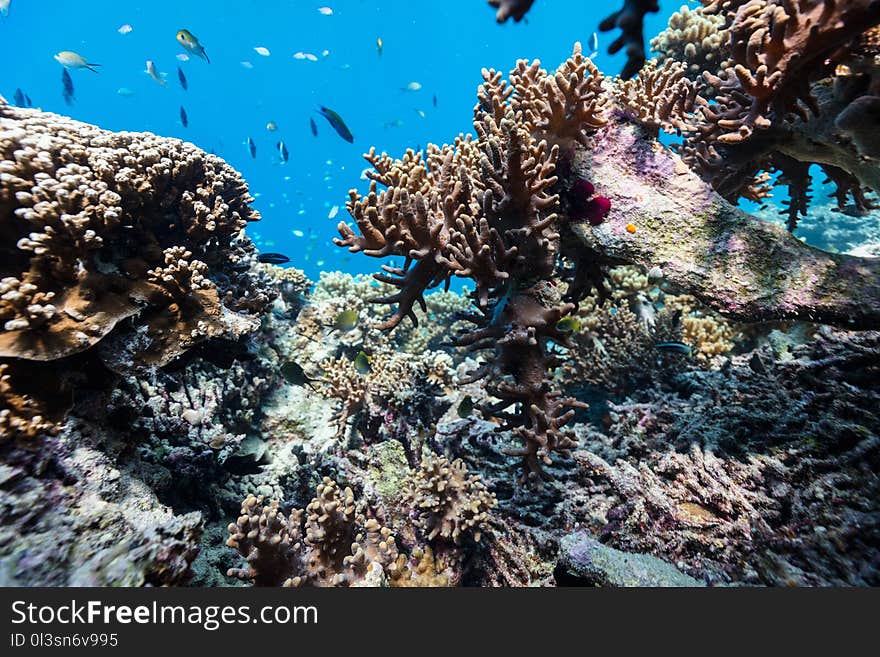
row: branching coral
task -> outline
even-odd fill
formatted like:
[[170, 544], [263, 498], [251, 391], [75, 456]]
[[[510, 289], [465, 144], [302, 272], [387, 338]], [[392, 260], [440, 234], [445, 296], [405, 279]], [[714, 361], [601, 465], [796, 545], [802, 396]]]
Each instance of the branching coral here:
[[490, 493], [478, 475], [470, 474], [465, 464], [460, 460], [450, 461], [442, 456], [425, 456], [420, 468], [411, 475], [405, 494], [416, 515], [415, 523], [424, 533], [427, 540], [432, 541], [438, 538], [453, 541], [457, 546], [466, 537], [478, 542], [488, 520], [488, 514], [496, 503], [494, 494]]
[[724, 16], [707, 13], [702, 6], [692, 9], [684, 4], [678, 12], [674, 12], [670, 17], [668, 27], [650, 41], [651, 48], [662, 62], [670, 60], [679, 62], [685, 66], [687, 76], [694, 81], [701, 80], [704, 70], [716, 73], [728, 64], [729, 42], [729, 34]]
[[615, 97], [618, 103], [631, 118], [645, 125], [656, 135], [660, 128], [669, 133], [679, 133], [688, 127], [687, 116], [693, 112], [698, 100], [703, 101], [697, 94], [698, 90], [697, 85], [686, 76], [686, 66], [674, 60], [668, 59], [661, 64], [656, 60], [651, 60], [639, 72], [636, 78], [617, 82], [614, 89]]
[[567, 336], [555, 326], [574, 306], [550, 295], [542, 281], [553, 276], [560, 250], [557, 218], [558, 196], [550, 191], [558, 179], [554, 174], [560, 144], [586, 143], [589, 132], [604, 123], [606, 101], [597, 69], [583, 56], [578, 43], [571, 57], [551, 76], [536, 63], [519, 62], [511, 75], [510, 88], [495, 71], [485, 71], [473, 122], [477, 137], [459, 137], [453, 145], [428, 147], [427, 159], [409, 150], [400, 161], [371, 151], [366, 157], [374, 167], [369, 194], [365, 197], [351, 190], [348, 208], [360, 232], [340, 222], [338, 245], [375, 257], [396, 256], [406, 259], [402, 269], [388, 268], [376, 278], [400, 291], [375, 301], [397, 305], [397, 310], [381, 328], [392, 329], [407, 315], [415, 321], [414, 307], [418, 302], [424, 310], [424, 291], [455, 276], [472, 278], [476, 287], [473, 297], [476, 310], [465, 317], [476, 327], [458, 337], [456, 344], [474, 349], [494, 348], [495, 356], [474, 372], [470, 380], [490, 377], [489, 392], [502, 400], [483, 411], [499, 418], [525, 442], [521, 453], [529, 473], [539, 473], [554, 452], [566, 453], [573, 441], [562, 429], [577, 402], [562, 397], [551, 387], [547, 372], [553, 361], [547, 351], [548, 340], [564, 343]]
[[357, 586], [367, 583], [380, 584], [387, 575], [396, 571], [398, 556], [395, 540], [390, 531], [372, 518], [365, 518], [363, 504], [356, 504], [351, 488], [342, 489], [327, 477], [317, 487], [316, 496], [303, 511], [294, 509], [287, 517], [280, 509], [277, 502], [264, 503], [263, 497], [250, 496], [244, 500], [238, 522], [229, 525], [228, 546], [236, 549], [248, 562], [247, 568], [231, 568], [227, 575], [260, 586]]
[[32, 439], [41, 435], [52, 434], [56, 433], [59, 429], [58, 425], [46, 416], [46, 410], [42, 408], [39, 402], [30, 396], [22, 394], [16, 390], [6, 364], [0, 364], [0, 445], [7, 440], [18, 438]]
[[[799, 217], [805, 215], [810, 199], [810, 164], [818, 164], [837, 187], [835, 194], [842, 208], [850, 195], [862, 210], [872, 205], [862, 188], [880, 189], [876, 163], [865, 161], [872, 151], [860, 134], [848, 130], [852, 117], [869, 118], [858, 110], [871, 104], [864, 94], [869, 93], [874, 76], [859, 64], [872, 58], [870, 40], [864, 36], [880, 21], [880, 6], [868, 0], [849, 2], [806, 0], [751, 0], [724, 5], [730, 37], [730, 64], [716, 74], [707, 70], [705, 78], [717, 92], [716, 103], [699, 105], [682, 150], [685, 161], [732, 202], [741, 197], [757, 200], [769, 194], [765, 174], [778, 171], [777, 184], [787, 184], [790, 198], [785, 212], [790, 231], [795, 228]], [[719, 2], [710, 9], [722, 9]]]

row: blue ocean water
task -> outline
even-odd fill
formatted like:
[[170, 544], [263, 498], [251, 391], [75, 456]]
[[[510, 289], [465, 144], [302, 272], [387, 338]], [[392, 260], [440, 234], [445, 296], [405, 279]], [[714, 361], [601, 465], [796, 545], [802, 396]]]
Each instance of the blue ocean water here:
[[[347, 217], [344, 206], [349, 188], [368, 185], [360, 176], [366, 164], [361, 155], [372, 146], [395, 156], [431, 142], [444, 143], [469, 130], [482, 67], [510, 71], [518, 58], [540, 59], [546, 67], [555, 67], [570, 54], [573, 42], [582, 41], [586, 50], [599, 21], [620, 3], [576, 0], [538, 0], [524, 22], [496, 25], [493, 10], [484, 0], [455, 0], [451, 2], [342, 0], [306, 1], [246, 0], [220, 2], [155, 0], [145, 3], [110, 0], [12, 0], [7, 18], [0, 18], [0, 92], [10, 101], [17, 87], [27, 93], [35, 106], [112, 130], [148, 131], [189, 141], [222, 157], [245, 175], [264, 220], [247, 230], [262, 251], [281, 251], [314, 279], [319, 271], [339, 269], [354, 273], [375, 271], [377, 262], [354, 257], [331, 243], [338, 221]], [[61, 66], [52, 56], [67, 49], [101, 65], [98, 72], [71, 70], [76, 100], [68, 106], [62, 97]], [[194, 56], [182, 62], [177, 57], [186, 53], [174, 38], [180, 29], [189, 29], [206, 49], [210, 64]], [[353, 145], [341, 140], [316, 110], [322, 104], [342, 115], [355, 137]], [[618, 74], [624, 57], [605, 53], [612, 36], [600, 34], [596, 62], [607, 75]], [[645, 35], [659, 33], [678, 4], [669, 2], [662, 13], [648, 16]], [[145, 73], [147, 59], [168, 77], [163, 87]], [[283, 164], [275, 144], [283, 139], [291, 157]], [[178, 84], [178, 65], [188, 80], [187, 92]], [[251, 159], [247, 138], [256, 144], [256, 157]], [[318, 137], [311, 135], [309, 118], [318, 125]], [[188, 128], [181, 123], [180, 108], [186, 108]], [[278, 130], [266, 130], [271, 121]]]

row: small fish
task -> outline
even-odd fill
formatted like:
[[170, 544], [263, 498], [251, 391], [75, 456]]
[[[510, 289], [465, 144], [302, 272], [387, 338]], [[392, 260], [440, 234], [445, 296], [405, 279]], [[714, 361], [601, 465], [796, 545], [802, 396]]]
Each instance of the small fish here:
[[135, 95], [135, 92], [131, 89], [127, 87], [121, 87], [117, 89], [117, 95], [124, 97], [131, 97]]
[[339, 210], [339, 206], [335, 205], [333, 206], [332, 206], [328, 214], [328, 219], [334, 219], [337, 215]]
[[395, 119], [384, 124], [384, 128], [398, 128], [403, 126], [404, 122], [400, 119]]
[[377, 50], [378, 56], [382, 57], [383, 49], [383, 41], [381, 37], [378, 37], [376, 43]]
[[597, 56], [599, 51], [598, 34], [593, 31], [590, 42], [591, 50], [590, 58]]
[[322, 14], [322, 15], [329, 16], [333, 15], [333, 11], [331, 7], [323, 6], [318, 8], [318, 12]]
[[364, 351], [360, 351], [355, 358], [354, 363], [355, 370], [362, 375], [368, 375], [371, 371], [371, 365], [370, 363], [371, 359]]
[[256, 145], [250, 136], [246, 141], [252, 159], [256, 159], [256, 151], [257, 153]]
[[24, 94], [20, 88], [16, 88], [13, 97], [14, 104], [19, 107], [25, 107], [25, 101]]
[[188, 82], [186, 77], [182, 69], [178, 65], [177, 69], [179, 82], [183, 90], [186, 91], [188, 90]]
[[240, 63], [243, 68], [248, 69], [253, 69], [253, 64], [249, 61], [241, 61]]
[[341, 138], [349, 143], [353, 143], [354, 137], [339, 114], [328, 108], [321, 105], [319, 112], [330, 124]]
[[258, 54], [262, 56], [267, 57], [271, 54], [268, 48], [261, 46], [256, 46], [258, 47], [254, 47], [254, 51]]
[[432, 99], [433, 103], [433, 107], [435, 107], [436, 108], [438, 103], [436, 94], [434, 94]]
[[337, 314], [334, 323], [334, 328], [342, 333], [346, 333], [354, 329], [357, 325], [359, 321], [359, 316], [357, 311], [353, 310], [344, 310]]
[[472, 397], [470, 395], [466, 395], [459, 404], [457, 408], [457, 413], [460, 418], [465, 419], [469, 418], [472, 414], [474, 409], [474, 405]]
[[271, 132], [275, 132], [277, 129], [277, 124], [273, 121], [269, 121], [266, 126], [266, 130]]
[[561, 332], [566, 333], [570, 333], [577, 332], [580, 328], [581, 325], [579, 320], [571, 316], [560, 319], [556, 324], [556, 329]]
[[186, 62], [190, 60], [190, 57], [185, 53], [179, 53], [175, 56], [178, 61], [182, 62]]
[[310, 129], [313, 136], [316, 137], [318, 136], [318, 131], [317, 126], [312, 117], [309, 118]]
[[75, 99], [73, 81], [66, 67], [62, 71], [62, 95], [64, 100], [67, 105], [72, 105]]
[[425, 118], [426, 116], [426, 112], [425, 114], [424, 110], [419, 109], [415, 109], [415, 111], [420, 117], [421, 118]]
[[274, 264], [278, 265], [290, 262], [290, 258], [280, 253], [273, 253], [262, 253], [258, 255], [257, 260], [262, 263], [269, 264]]
[[279, 141], [276, 145], [280, 158], [282, 163], [287, 163], [289, 159], [289, 153], [287, 148], [283, 141]]
[[84, 57], [72, 51], [61, 51], [54, 55], [54, 59], [67, 69], [81, 69], [85, 68], [93, 72], [98, 72], [95, 67], [101, 64], [92, 63], [88, 62]]
[[281, 366], [281, 372], [284, 377], [290, 384], [298, 386], [307, 386], [314, 390], [313, 382], [317, 381], [317, 379], [310, 378], [299, 364], [293, 361], [288, 361]]
[[682, 354], [686, 356], [690, 356], [692, 351], [691, 347], [681, 342], [665, 342], [654, 345], [656, 346], [654, 347], [663, 352], [670, 353], [675, 353]]
[[121, 35], [126, 35], [132, 32], [133, 28], [130, 24], [124, 24], [118, 28], [117, 32]]
[[182, 105], [180, 108], [180, 119], [182, 124], [185, 129], [189, 126], [188, 116], [185, 109]]
[[178, 31], [176, 36], [177, 40], [184, 49], [191, 54], [203, 58], [207, 63], [211, 63], [204, 48], [196, 37], [189, 30], [183, 29]]
[[7, 17], [9, 12], [9, 8], [12, 0], [0, 0], [0, 16]]
[[422, 84], [416, 81], [411, 82], [404, 87], [400, 89], [403, 91], [414, 92], [418, 91], [422, 89]]
[[147, 74], [156, 82], [161, 86], [165, 86], [166, 82], [164, 78], [164, 74], [160, 73], [156, 67], [155, 63], [151, 60], [146, 60], [146, 68], [144, 72]]

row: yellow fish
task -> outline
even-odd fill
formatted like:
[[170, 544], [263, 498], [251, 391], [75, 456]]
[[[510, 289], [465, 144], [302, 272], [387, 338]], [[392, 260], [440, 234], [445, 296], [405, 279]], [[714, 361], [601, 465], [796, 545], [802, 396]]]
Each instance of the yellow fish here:
[[360, 351], [355, 358], [354, 363], [355, 370], [362, 375], [368, 375], [371, 371], [371, 359], [364, 351]]
[[383, 41], [381, 37], [378, 37], [376, 43], [378, 55], [381, 56], [383, 51]]
[[353, 330], [357, 326], [359, 319], [358, 313], [353, 310], [342, 310], [336, 317], [333, 327], [343, 333]]
[[54, 59], [67, 69], [81, 69], [86, 68], [94, 72], [99, 72], [93, 67], [100, 66], [100, 64], [90, 63], [82, 56], [72, 51], [61, 51], [54, 55]]
[[189, 53], [202, 58], [208, 63], [211, 63], [204, 48], [199, 41], [189, 30], [184, 29], [178, 31], [176, 37], [181, 46]]

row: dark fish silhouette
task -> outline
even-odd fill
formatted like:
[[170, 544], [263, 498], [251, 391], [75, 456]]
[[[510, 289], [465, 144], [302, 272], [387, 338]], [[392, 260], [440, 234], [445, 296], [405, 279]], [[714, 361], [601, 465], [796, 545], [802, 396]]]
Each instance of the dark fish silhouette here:
[[663, 352], [670, 353], [675, 353], [689, 356], [692, 351], [691, 347], [681, 342], [667, 342], [654, 345], [656, 346], [654, 347]]
[[179, 82], [184, 91], [188, 90], [188, 82], [186, 77], [182, 69], [179, 66], [177, 69]]
[[289, 159], [289, 153], [287, 148], [283, 141], [279, 141], [276, 145], [282, 163], [287, 163]]
[[269, 252], [259, 254], [257, 258], [259, 262], [269, 264], [282, 264], [286, 263], [290, 261], [289, 257], [279, 253], [273, 253]]
[[28, 94], [24, 94], [25, 103], [27, 107], [31, 108], [33, 105], [31, 100]]
[[72, 79], [66, 68], [62, 68], [62, 93], [64, 101], [68, 105], [72, 105], [75, 99], [75, 93]]
[[254, 159], [256, 158], [256, 145], [250, 136], [249, 138], [248, 136], [247, 143], [251, 157]]
[[437, 97], [435, 93], [433, 96], [433, 105], [436, 109], [437, 105]]
[[344, 121], [338, 113], [326, 107], [321, 106], [319, 112], [330, 124], [341, 138], [349, 143], [353, 143], [354, 138]]
[[185, 128], [189, 126], [188, 116], [184, 107], [182, 105], [180, 108], [180, 119], [182, 124]]
[[284, 377], [290, 384], [298, 386], [307, 386], [313, 390], [316, 390], [312, 384], [318, 380], [308, 376], [300, 365], [293, 361], [287, 361], [281, 368], [281, 372]]
[[311, 119], [311, 116], [309, 120], [311, 132], [314, 137], [318, 137], [318, 131], [317, 126], [312, 117]]
[[16, 88], [13, 96], [13, 100], [16, 106], [21, 107], [25, 107], [25, 100], [23, 92], [20, 88]]

